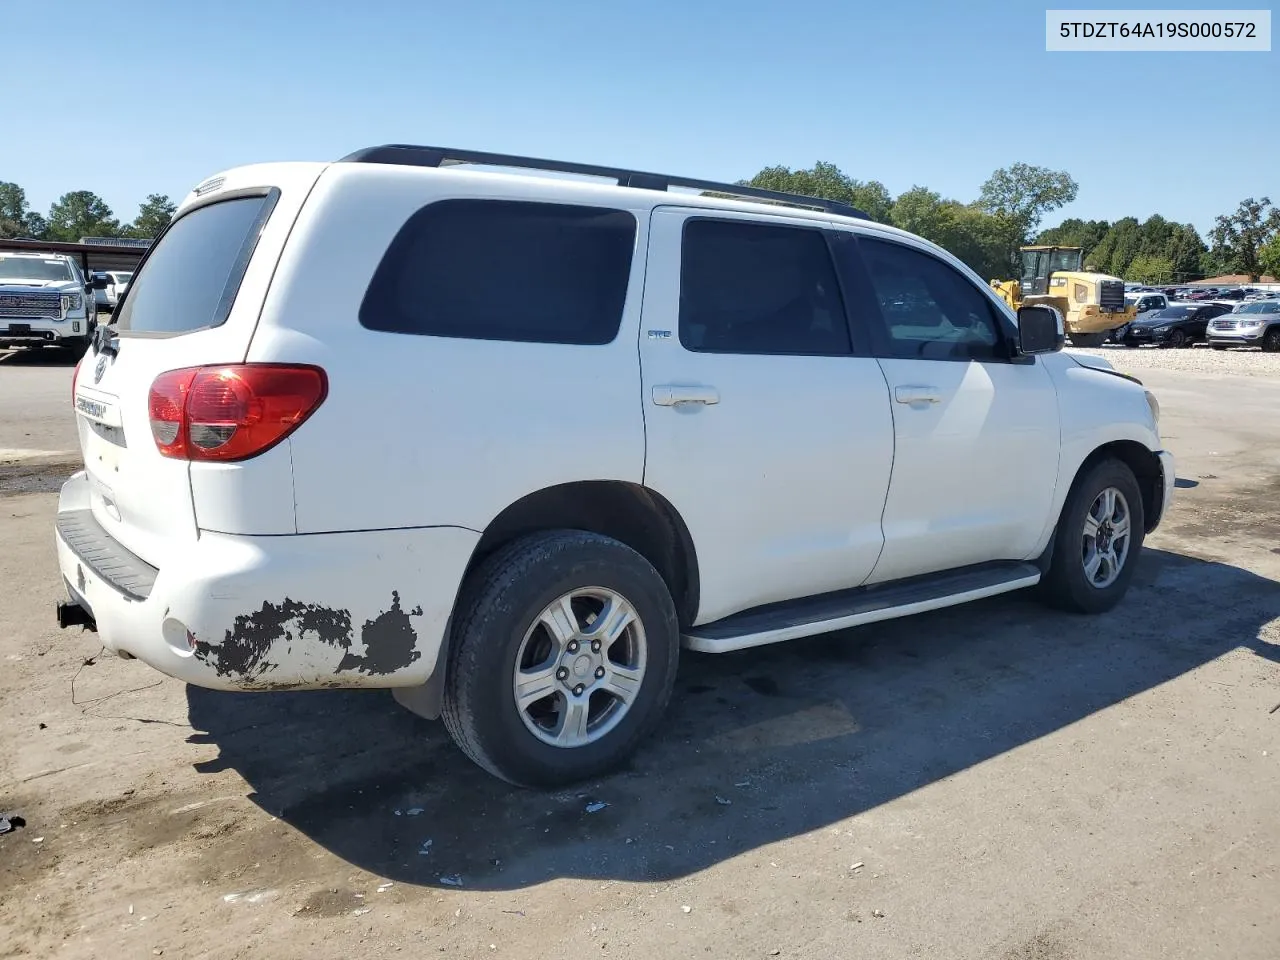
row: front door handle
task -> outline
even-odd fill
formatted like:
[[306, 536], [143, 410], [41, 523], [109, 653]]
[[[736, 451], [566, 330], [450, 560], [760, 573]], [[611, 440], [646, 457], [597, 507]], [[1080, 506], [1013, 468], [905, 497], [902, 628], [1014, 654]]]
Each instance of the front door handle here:
[[675, 384], [656, 385], [652, 389], [652, 397], [654, 404], [662, 406], [674, 406], [688, 403], [709, 405], [719, 403], [719, 392], [713, 387]]
[[912, 385], [910, 386], [899, 386], [895, 388], [895, 398], [897, 402], [905, 404], [926, 403], [931, 404], [941, 402], [941, 391], [935, 386]]

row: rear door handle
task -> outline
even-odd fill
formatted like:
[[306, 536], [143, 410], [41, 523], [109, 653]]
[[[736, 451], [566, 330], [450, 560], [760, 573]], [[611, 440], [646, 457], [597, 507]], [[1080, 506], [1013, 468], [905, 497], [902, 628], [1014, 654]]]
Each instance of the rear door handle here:
[[662, 406], [674, 406], [688, 403], [709, 405], [719, 403], [719, 392], [713, 387], [675, 384], [665, 384], [652, 387], [652, 397], [654, 404]]
[[895, 388], [895, 398], [897, 402], [905, 404], [924, 403], [934, 404], [941, 401], [941, 391], [935, 386], [911, 385], [909, 386], [899, 386]]

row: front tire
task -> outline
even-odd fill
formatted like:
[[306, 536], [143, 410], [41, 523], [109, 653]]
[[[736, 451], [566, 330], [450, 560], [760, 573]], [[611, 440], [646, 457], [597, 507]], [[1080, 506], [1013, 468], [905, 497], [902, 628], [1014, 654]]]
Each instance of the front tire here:
[[1041, 582], [1041, 596], [1050, 606], [1073, 612], [1097, 614], [1112, 609], [1127, 591], [1144, 538], [1145, 522], [1141, 492], [1132, 470], [1120, 460], [1108, 458], [1091, 467], [1072, 488], [1063, 509], [1056, 532], [1050, 569]]
[[1186, 333], [1182, 330], [1176, 329], [1169, 335], [1167, 346], [1172, 349], [1180, 349], [1190, 345]]
[[661, 576], [643, 556], [615, 539], [580, 531], [551, 531], [520, 538], [483, 562], [468, 579], [459, 601], [446, 676], [442, 716], [453, 741], [476, 763], [496, 776], [519, 786], [556, 787], [600, 775], [622, 764], [658, 723], [671, 697], [681, 641], [674, 603]]

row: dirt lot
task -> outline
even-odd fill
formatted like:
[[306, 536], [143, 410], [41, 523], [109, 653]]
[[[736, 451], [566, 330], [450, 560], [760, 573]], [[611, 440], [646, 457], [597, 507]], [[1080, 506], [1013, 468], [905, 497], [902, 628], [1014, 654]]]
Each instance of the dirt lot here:
[[1178, 497], [1164, 526], [1148, 543], [1131, 596], [1114, 614], [1094, 620], [1047, 613], [1024, 597], [1001, 598], [934, 615], [719, 658], [687, 655], [666, 729], [623, 774], [559, 795], [513, 790], [478, 772], [454, 750], [441, 727], [415, 719], [382, 693], [221, 694], [183, 686], [137, 664], [101, 654], [92, 634], [57, 630], [51, 615], [60, 591], [52, 547], [53, 491], [70, 467], [69, 364], [0, 361], [0, 578], [9, 588], [0, 616], [0, 809], [21, 814], [26, 826], [0, 838], [0, 956], [366, 958], [391, 956], [900, 957], [1052, 960], [1155, 957], [1276, 958], [1280, 933], [1280, 379], [1272, 356], [1106, 352], [1119, 367], [1132, 366], [1162, 399], [1166, 440], [1180, 458]]

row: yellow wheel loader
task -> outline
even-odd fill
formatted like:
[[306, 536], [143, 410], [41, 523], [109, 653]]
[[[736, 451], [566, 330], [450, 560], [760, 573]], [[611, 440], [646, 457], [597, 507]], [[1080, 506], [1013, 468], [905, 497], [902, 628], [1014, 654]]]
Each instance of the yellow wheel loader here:
[[1080, 247], [1026, 246], [1020, 248], [1022, 264], [1021, 277], [1017, 280], [991, 280], [990, 285], [1015, 312], [1020, 306], [1041, 303], [1056, 307], [1064, 317], [1067, 335], [1073, 345], [1083, 347], [1100, 346], [1110, 334], [1133, 320], [1136, 310], [1126, 305], [1123, 279], [1083, 269], [1083, 251]]

